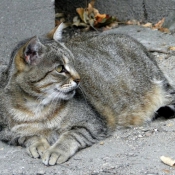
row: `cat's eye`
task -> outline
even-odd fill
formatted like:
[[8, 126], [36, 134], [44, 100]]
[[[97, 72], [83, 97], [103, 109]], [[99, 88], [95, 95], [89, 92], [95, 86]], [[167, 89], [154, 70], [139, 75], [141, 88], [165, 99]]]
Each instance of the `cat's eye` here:
[[56, 71], [59, 73], [66, 72], [66, 70], [63, 65], [59, 65], [56, 67]]

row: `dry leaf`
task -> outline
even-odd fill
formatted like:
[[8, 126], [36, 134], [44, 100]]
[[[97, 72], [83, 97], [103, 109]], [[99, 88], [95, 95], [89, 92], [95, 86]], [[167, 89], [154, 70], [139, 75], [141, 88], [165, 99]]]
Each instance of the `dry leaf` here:
[[88, 9], [84, 9], [83, 17], [83, 21], [86, 23], [88, 23], [89, 19], [88, 14], [89, 16]]
[[175, 46], [172, 46], [168, 48], [168, 50], [175, 51]]
[[73, 19], [73, 25], [75, 26], [79, 26], [80, 22], [80, 18], [79, 20], [78, 16], [75, 16]]
[[140, 22], [136, 20], [130, 20], [125, 23], [128, 25], [140, 25]]
[[[111, 24], [116, 21], [116, 18], [113, 17], [106, 14], [100, 14], [98, 10], [94, 8], [94, 6], [95, 0], [92, 0], [88, 5], [88, 7], [86, 8], [77, 8], [76, 10], [81, 20], [82, 21], [78, 21], [78, 19], [74, 19], [73, 21], [73, 25], [78, 26], [80, 26], [81, 22], [87, 24], [87, 25], [85, 25], [86, 28], [87, 26], [88, 25], [89, 25], [96, 30], [94, 27], [94, 26], [97, 27], [106, 27], [106, 26]], [[114, 24], [113, 25], [114, 27]], [[116, 24], [115, 25], [116, 27]]]
[[95, 26], [98, 27], [104, 27], [109, 25], [117, 21], [117, 19], [116, 18], [112, 16], [106, 15], [106, 17], [104, 18], [97, 18], [96, 23], [95, 21]]
[[98, 14], [94, 17], [99, 18], [106, 18], [107, 15], [105, 14]]
[[89, 22], [90, 26], [94, 27], [94, 24], [95, 20], [94, 19], [90, 19]]
[[93, 13], [94, 8], [93, 7], [89, 2], [87, 9], [88, 13], [89, 14]]
[[57, 13], [56, 12], [55, 17], [58, 18], [64, 17], [64, 14], [62, 13]]
[[82, 8], [77, 8], [76, 11], [79, 15], [81, 19], [82, 21], [83, 19], [84, 9]]
[[88, 4], [92, 4], [91, 5], [93, 8], [96, 0], [90, 0], [92, 1]]
[[152, 28], [153, 24], [152, 26], [152, 23], [147, 23], [142, 25], [143, 27]]
[[115, 21], [111, 23], [110, 22], [109, 27], [114, 28], [118, 27], [118, 23], [119, 22]]
[[158, 30], [164, 33], [171, 33], [169, 29], [167, 28], [161, 28]]
[[161, 20], [157, 23], [154, 25], [154, 28], [158, 29], [162, 28], [162, 26], [165, 20], [165, 18], [161, 18], [163, 19]]
[[162, 18], [161, 20], [152, 27], [152, 29], [156, 29], [164, 33], [169, 33], [167, 34], [171, 33], [169, 29], [167, 28], [163, 28], [162, 26], [165, 20], [165, 18]]
[[161, 156], [160, 158], [162, 162], [166, 164], [166, 165], [173, 166], [175, 165], [175, 160], [174, 160], [169, 157]]

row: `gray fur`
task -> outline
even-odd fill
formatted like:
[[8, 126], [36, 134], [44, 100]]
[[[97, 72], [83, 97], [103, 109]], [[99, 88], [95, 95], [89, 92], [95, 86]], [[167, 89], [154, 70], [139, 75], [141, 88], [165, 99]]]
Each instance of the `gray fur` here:
[[[66, 46], [73, 52], [76, 64], [75, 65], [76, 70], [78, 71], [82, 79], [81, 86], [88, 100], [91, 104], [107, 121], [112, 120], [116, 124], [128, 126], [134, 124], [139, 124], [139, 125], [152, 120], [156, 112], [161, 106], [168, 105], [174, 102], [174, 96], [171, 94], [174, 90], [157, 65], [152, 55], [147, 51], [145, 47], [130, 37], [122, 34], [109, 34], [107, 35], [103, 34], [89, 39], [85, 36], [83, 40], [74, 38], [66, 43]], [[109, 113], [108, 113], [104, 110], [109, 110]], [[157, 92], [160, 90], [161, 88], [161, 92]]]

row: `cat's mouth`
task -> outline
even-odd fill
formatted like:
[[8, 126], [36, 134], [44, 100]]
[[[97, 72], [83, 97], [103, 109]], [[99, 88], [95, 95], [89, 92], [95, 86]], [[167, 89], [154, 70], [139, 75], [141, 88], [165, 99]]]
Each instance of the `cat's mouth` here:
[[55, 88], [54, 90], [58, 93], [60, 98], [64, 100], [66, 100], [70, 99], [75, 95], [76, 89], [75, 87], [69, 87], [65, 88], [66, 87], [59, 89]]

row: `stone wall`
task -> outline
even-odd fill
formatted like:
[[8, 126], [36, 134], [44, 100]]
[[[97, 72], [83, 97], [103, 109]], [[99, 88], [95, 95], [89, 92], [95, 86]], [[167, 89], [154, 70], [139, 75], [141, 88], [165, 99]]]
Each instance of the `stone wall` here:
[[15, 47], [16, 43], [26, 38], [32, 37], [32, 36], [36, 35], [40, 35], [45, 33], [52, 29], [54, 26], [54, 8], [53, 1], [49, 0], [39, 0], [35, 1], [23, 0], [3, 0], [0, 4], [0, 36], [1, 40], [0, 45], [0, 65], [8, 63], [9, 57], [12, 50]]

